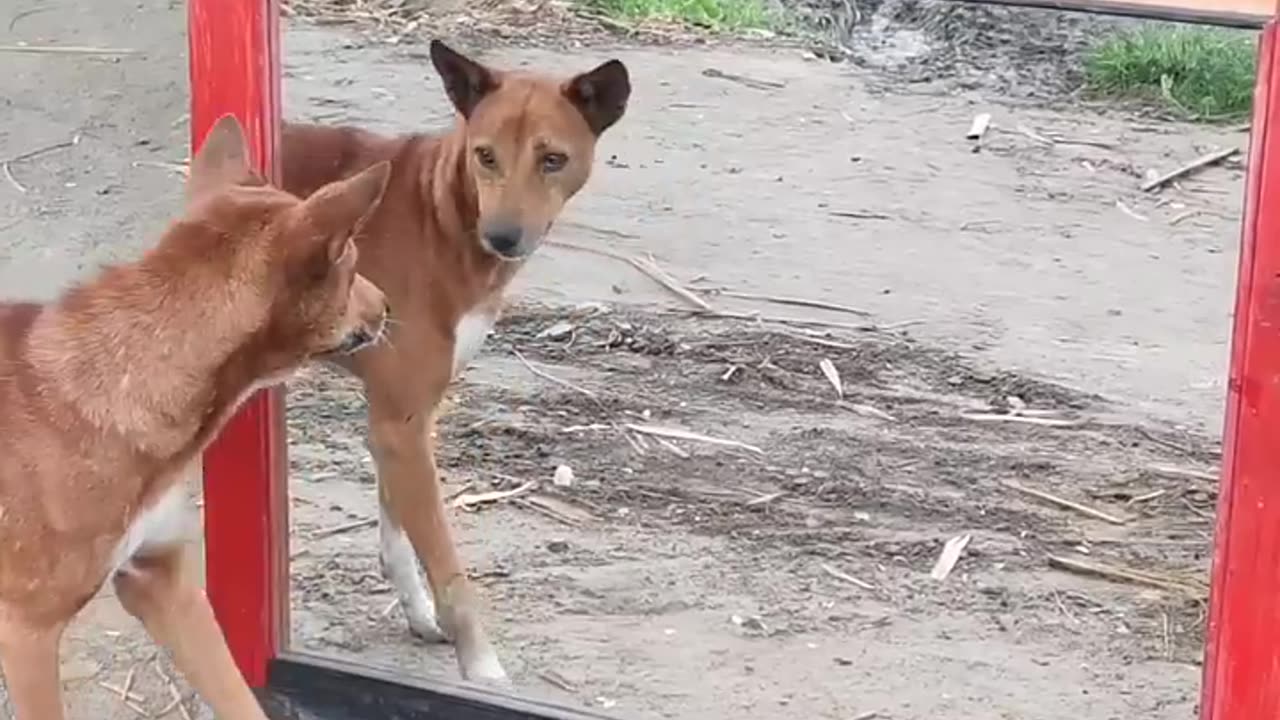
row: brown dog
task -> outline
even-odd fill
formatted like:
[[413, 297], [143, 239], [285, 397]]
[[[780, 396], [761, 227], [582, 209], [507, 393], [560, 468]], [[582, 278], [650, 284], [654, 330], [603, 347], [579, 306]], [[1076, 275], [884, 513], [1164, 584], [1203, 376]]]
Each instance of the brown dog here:
[[12, 703], [20, 720], [61, 720], [58, 644], [68, 622], [110, 578], [122, 603], [172, 655], [180, 670], [221, 718], [265, 718], [234, 664], [203, 591], [184, 568], [185, 545], [199, 521], [185, 501], [181, 478], [241, 400], [315, 356], [358, 351], [382, 336], [387, 314], [385, 295], [356, 272], [357, 252], [351, 236], [377, 205], [389, 175], [386, 163], [321, 189], [307, 202], [267, 185], [249, 170], [241, 126], [229, 115], [218, 122], [192, 163], [186, 212], [139, 261], [110, 269], [49, 305], [0, 304], [0, 658]]
[[[286, 124], [283, 135], [284, 188], [305, 197], [326, 183], [349, 176], [378, 161], [391, 161], [392, 173], [385, 199], [370, 220], [361, 241], [360, 271], [385, 290], [399, 318], [386, 344], [359, 353], [343, 364], [363, 381], [368, 402], [370, 447], [376, 463], [381, 505], [381, 560], [384, 574], [395, 587], [412, 632], [430, 641], [454, 640], [463, 677], [503, 681], [505, 674], [479, 620], [477, 604], [453, 542], [437, 477], [430, 437], [436, 412], [451, 381], [478, 350], [496, 318], [504, 287], [542, 240], [566, 202], [588, 182], [598, 137], [621, 118], [631, 91], [628, 71], [617, 59], [564, 81], [484, 67], [436, 41], [430, 47], [431, 58], [460, 117], [452, 132], [439, 137], [416, 135], [386, 138], [356, 129]], [[423, 588], [418, 560], [426, 568], [431, 594]]]

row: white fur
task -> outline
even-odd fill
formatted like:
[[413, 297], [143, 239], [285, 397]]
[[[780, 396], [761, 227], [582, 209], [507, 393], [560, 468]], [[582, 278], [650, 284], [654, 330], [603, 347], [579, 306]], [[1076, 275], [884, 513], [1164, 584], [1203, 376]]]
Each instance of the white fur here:
[[[149, 551], [162, 549], [193, 540], [199, 527], [199, 520], [194, 508], [187, 500], [185, 493], [187, 480], [196, 473], [197, 465], [193, 465], [151, 506], [142, 510], [135, 517], [110, 557], [108, 563], [108, 577], [128, 568], [129, 563], [135, 558]], [[288, 380], [297, 370], [290, 369], [255, 384], [241, 396], [229, 411], [236, 409], [255, 392]]]
[[456, 378], [474, 358], [478, 353], [492, 329], [495, 319], [495, 314], [483, 308], [476, 308], [466, 314], [459, 320], [455, 329], [455, 340], [453, 356], [452, 376]]
[[380, 534], [380, 555], [383, 576], [391, 583], [397, 594], [401, 608], [413, 633], [426, 641], [441, 642], [446, 639], [436, 620], [436, 609], [433, 599], [425, 589], [416, 554], [405, 532], [394, 524], [386, 510], [380, 508], [379, 528]]
[[193, 507], [186, 500], [184, 483], [176, 483], [157, 499], [155, 503], [137, 514], [118, 543], [108, 562], [108, 577], [125, 569], [134, 558], [149, 551], [170, 547], [193, 539], [198, 523]]

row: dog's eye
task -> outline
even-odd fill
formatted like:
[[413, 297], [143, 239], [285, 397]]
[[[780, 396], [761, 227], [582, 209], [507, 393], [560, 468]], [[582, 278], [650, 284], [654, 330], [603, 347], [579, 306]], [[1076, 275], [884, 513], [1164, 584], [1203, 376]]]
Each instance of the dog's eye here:
[[560, 153], [548, 153], [542, 157], [542, 168], [544, 173], [554, 173], [563, 169], [566, 165], [568, 161], [567, 155]]
[[481, 146], [474, 149], [475, 156], [480, 164], [487, 169], [492, 169], [496, 166], [497, 162], [495, 154], [490, 148]]

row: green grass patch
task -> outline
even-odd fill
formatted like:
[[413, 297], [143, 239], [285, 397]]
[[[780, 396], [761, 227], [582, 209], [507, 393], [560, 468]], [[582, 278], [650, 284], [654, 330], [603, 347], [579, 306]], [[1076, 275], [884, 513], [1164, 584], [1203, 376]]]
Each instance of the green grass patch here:
[[1208, 121], [1237, 119], [1248, 114], [1252, 102], [1256, 57], [1256, 40], [1251, 34], [1214, 28], [1147, 28], [1107, 37], [1087, 53], [1085, 65], [1086, 87], [1103, 95], [1160, 101], [1188, 118]]
[[582, 0], [583, 5], [614, 18], [635, 21], [657, 21], [678, 22], [725, 31], [769, 28], [774, 22], [773, 14], [763, 0]]

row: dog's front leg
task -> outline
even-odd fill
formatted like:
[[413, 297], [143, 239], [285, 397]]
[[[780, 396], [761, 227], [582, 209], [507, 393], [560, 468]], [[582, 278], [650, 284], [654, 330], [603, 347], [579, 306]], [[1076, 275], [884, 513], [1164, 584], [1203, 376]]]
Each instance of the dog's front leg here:
[[[426, 571], [432, 592], [436, 617], [443, 632], [454, 641], [463, 678], [503, 683], [508, 679], [481, 624], [477, 599], [467, 578], [453, 540], [428, 434], [431, 421], [427, 411], [408, 415], [400, 409], [380, 403], [370, 396], [370, 443], [377, 468], [380, 495], [388, 523], [382, 531], [393, 536], [403, 530]], [[413, 597], [413, 587], [399, 586], [401, 597]], [[434, 401], [424, 407], [436, 407]], [[408, 573], [401, 565], [400, 574]], [[415, 610], [406, 606], [407, 613]]]
[[187, 681], [213, 709], [215, 716], [221, 720], [268, 720], [235, 664], [205, 593], [187, 573], [186, 546], [180, 545], [164, 551], [133, 560], [115, 576], [115, 582], [118, 598], [126, 609], [141, 621], [154, 640], [169, 650], [178, 669]]
[[34, 628], [21, 625], [4, 617], [5, 609], [0, 605], [0, 665], [3, 672], [11, 706], [15, 714], [15, 720], [64, 720], [59, 669], [59, 646], [65, 623], [49, 628]]

